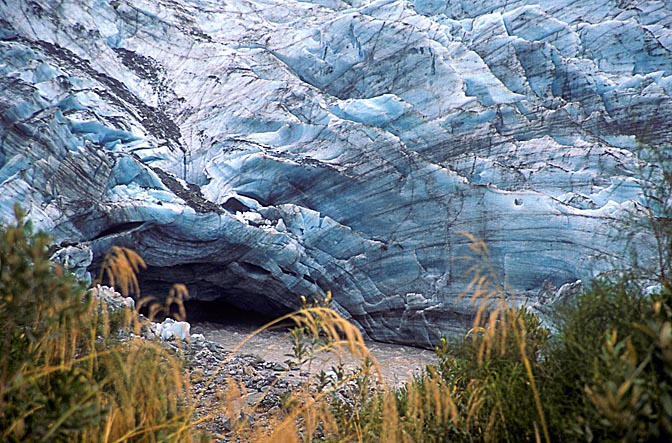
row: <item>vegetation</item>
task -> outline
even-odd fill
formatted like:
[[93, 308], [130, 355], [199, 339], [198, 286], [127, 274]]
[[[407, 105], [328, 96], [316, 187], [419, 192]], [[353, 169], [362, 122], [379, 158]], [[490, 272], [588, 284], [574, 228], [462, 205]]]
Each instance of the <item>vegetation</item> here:
[[[118, 442], [192, 441], [197, 439], [189, 429], [189, 386], [183, 375], [182, 362], [162, 345], [128, 335], [122, 336], [110, 326], [114, 324], [129, 332], [140, 327], [138, 317], [127, 311], [112, 315], [93, 291], [88, 291], [58, 265], [51, 263], [47, 251], [49, 240], [43, 233], [34, 234], [18, 209], [16, 225], [0, 229], [0, 370], [0, 442], [34, 441], [65, 442]], [[116, 256], [115, 270], [136, 269], [141, 259], [131, 253]]]
[[[492, 286], [492, 277], [473, 270], [473, 292], [485, 298], [480, 302], [493, 307], [471, 331], [470, 338], [454, 343], [444, 341], [437, 350], [440, 358], [438, 372], [448, 387], [458, 412], [457, 426], [441, 430], [441, 436], [433, 436], [428, 432], [414, 441], [499, 442], [651, 442], [672, 440], [672, 349], [672, 290], [665, 284], [649, 294], [627, 276], [597, 280], [587, 292], [557, 312], [557, 332], [552, 337], [537, 318], [524, 310], [510, 307], [503, 303], [504, 288]], [[474, 251], [487, 254], [486, 245], [474, 240]], [[425, 425], [430, 429], [439, 429], [432, 423]], [[415, 380], [415, 386], [425, 379]]]

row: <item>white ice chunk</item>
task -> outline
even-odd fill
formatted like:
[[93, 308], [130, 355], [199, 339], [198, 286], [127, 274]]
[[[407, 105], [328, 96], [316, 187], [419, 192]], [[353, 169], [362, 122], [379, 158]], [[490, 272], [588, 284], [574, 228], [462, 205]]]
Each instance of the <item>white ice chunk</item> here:
[[153, 332], [163, 340], [167, 340], [176, 339], [182, 341], [187, 341], [190, 337], [190, 323], [176, 320], [169, 318], [160, 323], [154, 323], [153, 326], [154, 331]]

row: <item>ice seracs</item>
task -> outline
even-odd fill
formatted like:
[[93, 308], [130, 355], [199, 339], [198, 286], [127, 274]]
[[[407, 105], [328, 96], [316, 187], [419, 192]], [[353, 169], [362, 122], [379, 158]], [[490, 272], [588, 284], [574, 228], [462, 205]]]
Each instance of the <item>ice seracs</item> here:
[[[637, 157], [642, 149], [666, 150], [672, 144], [672, 11], [666, 2], [653, 0], [595, 4], [568, 0], [512, 1], [290, 1], [138, 0], [131, 3], [93, 0], [35, 1], [26, 4], [0, 3], [0, 221], [12, 221], [14, 201], [22, 204], [35, 224], [65, 244], [86, 243], [93, 252], [94, 265], [113, 243], [134, 248], [150, 266], [142, 277], [145, 292], [160, 295], [171, 282], [186, 283], [194, 299], [220, 299], [271, 316], [300, 306], [300, 297], [333, 293], [333, 306], [374, 339], [428, 345], [442, 335], [462, 332], [475, 311], [468, 301], [457, 297], [467, 284], [468, 231], [490, 246], [491, 262], [520, 300], [537, 303], [539, 288], [589, 280], [624, 255], [627, 246], [618, 221], [643, 202], [640, 177], [651, 169]], [[644, 231], [632, 242], [645, 256], [648, 238]]]

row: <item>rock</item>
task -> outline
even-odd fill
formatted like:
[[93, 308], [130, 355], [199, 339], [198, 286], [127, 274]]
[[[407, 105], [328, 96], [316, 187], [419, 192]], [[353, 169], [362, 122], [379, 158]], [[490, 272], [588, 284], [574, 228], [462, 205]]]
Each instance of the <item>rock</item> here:
[[[193, 299], [219, 300], [272, 317], [300, 307], [300, 296], [322, 296], [331, 289], [335, 308], [374, 339], [429, 346], [442, 335], [463, 334], [476, 308], [459, 296], [469, 282], [470, 241], [460, 232], [467, 231], [488, 243], [491, 263], [510, 288], [533, 303], [544, 281], [555, 287], [580, 279], [586, 282], [627, 254], [620, 221], [643, 203], [641, 176], [651, 177], [649, 165], [637, 156], [643, 148], [666, 149], [672, 141], [672, 12], [666, 2], [654, 0], [592, 4], [570, 0], [510, 1], [287, 1], [223, 3], [206, 0], [137, 0], [132, 4], [83, 0], [0, 3], [0, 119], [0, 221], [12, 221], [14, 201], [21, 202], [36, 226], [46, 230], [57, 240], [84, 243], [94, 252], [94, 268], [112, 245], [132, 247], [150, 266], [141, 276], [144, 293], [162, 294], [174, 282], [186, 284]], [[643, 230], [632, 243], [646, 259], [651, 236]]]
[[265, 366], [266, 368], [271, 370], [275, 372], [285, 372], [289, 370], [287, 366], [279, 362], [267, 362]]
[[542, 289], [534, 301], [526, 305], [527, 310], [541, 319], [542, 325], [552, 331], [556, 331], [558, 318], [554, 314], [557, 308], [566, 306], [583, 294], [585, 293], [585, 284], [580, 280], [564, 284], [559, 288], [548, 286]]
[[206, 340], [203, 334], [190, 334], [190, 342], [193, 346], [197, 346], [201, 347], [206, 346]]
[[188, 322], [180, 321], [176, 321], [171, 318], [167, 318], [161, 323], [152, 323], [150, 328], [154, 334], [163, 340], [170, 340], [189, 341], [190, 337], [190, 325]]
[[60, 263], [63, 267], [76, 276], [81, 281], [87, 285], [90, 285], [92, 280], [88, 268], [91, 264], [93, 260], [93, 254], [90, 248], [86, 245], [81, 245], [68, 245], [57, 250], [49, 259], [53, 262]]
[[103, 286], [98, 284], [92, 289], [97, 297], [102, 300], [109, 310], [129, 309], [135, 312], [135, 302], [133, 298], [123, 296], [112, 288], [107, 286]]

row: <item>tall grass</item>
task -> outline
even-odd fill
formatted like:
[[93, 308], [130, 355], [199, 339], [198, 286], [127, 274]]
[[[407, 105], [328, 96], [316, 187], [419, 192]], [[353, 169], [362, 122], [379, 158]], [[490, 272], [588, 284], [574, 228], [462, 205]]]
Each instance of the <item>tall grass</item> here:
[[[188, 381], [183, 375], [183, 364], [176, 355], [160, 344], [133, 336], [130, 332], [140, 327], [137, 315], [128, 311], [111, 313], [94, 290], [87, 290], [58, 265], [50, 262], [47, 250], [49, 238], [41, 233], [33, 235], [30, 223], [24, 221], [21, 212], [16, 209], [17, 224], [0, 229], [0, 440], [9, 442], [30, 441], [83, 441], [106, 442], [139, 441], [145, 442], [174, 441], [192, 442], [200, 438], [191, 432], [186, 432], [185, 423], [190, 423], [189, 408], [190, 402]], [[133, 284], [133, 278], [120, 271], [124, 266], [133, 266], [141, 263], [136, 256], [123, 251], [116, 251], [131, 261], [123, 262], [118, 256], [114, 276]]]

